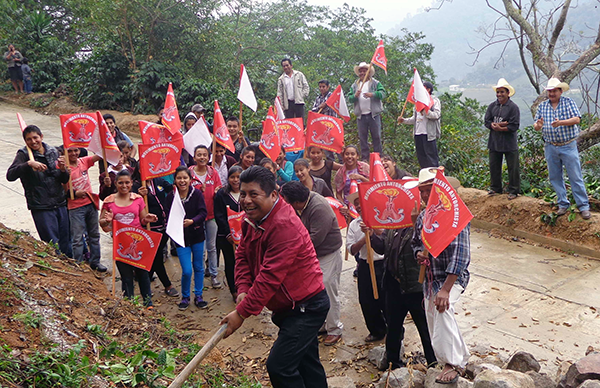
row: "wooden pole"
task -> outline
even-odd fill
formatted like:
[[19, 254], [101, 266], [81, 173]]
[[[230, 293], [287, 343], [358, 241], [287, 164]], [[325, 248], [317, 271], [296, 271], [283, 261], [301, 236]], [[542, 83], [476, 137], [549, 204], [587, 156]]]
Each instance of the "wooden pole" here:
[[26, 146], [28, 153], [30, 161], [35, 161], [33, 153], [30, 147], [26, 145]]
[[[147, 209], [149, 208], [147, 195], [145, 195], [144, 197], [143, 195], [146, 208]], [[147, 182], [148, 181], [144, 180], [142, 182], [142, 187], [147, 188]], [[149, 222], [146, 225], [147, 230], [151, 230], [151, 226]]]
[[[427, 266], [425, 265], [421, 265], [420, 267], [419, 280], [418, 278], [419, 283], [423, 284], [424, 282], [427, 269]], [[426, 248], [423, 252], [424, 254], [429, 255], [429, 253]]]
[[248, 145], [245, 139], [245, 137], [243, 131], [242, 121], [243, 117], [243, 104], [240, 100], [239, 120], [239, 130], [241, 134], [242, 138], [242, 142], [244, 145], [244, 147], [247, 147]]
[[405, 101], [403, 108], [399, 117], [403, 117], [403, 115], [405, 111], [406, 105], [407, 107], [408, 97]]
[[113, 256], [112, 280], [112, 294], [114, 298], [116, 295], [116, 269], [117, 271], [116, 263], [116, 259], [115, 261]]
[[173, 381], [168, 388], [180, 388], [183, 384], [189, 377], [198, 365], [210, 352], [216, 345], [225, 335], [227, 324], [222, 324], [217, 331], [202, 348], [194, 357], [190, 362], [180, 373]]
[[107, 172], [108, 166], [108, 164], [106, 158], [106, 152], [104, 148], [102, 148], [102, 154], [104, 170], [106, 172], [106, 176], [108, 176], [108, 170]]
[[371, 245], [369, 233], [365, 234], [365, 238], [367, 249], [367, 259], [369, 266], [371, 279], [372, 283], [374, 299], [379, 299], [378, 291], [377, 282], [374, 265], [373, 255], [373, 251]]
[[369, 63], [369, 66], [366, 73], [365, 74], [362, 79], [360, 85], [358, 89], [358, 91], [361, 91], [367, 77], [368, 76], [370, 76], [370, 71], [372, 67], [372, 63]]
[[73, 200], [75, 199], [74, 195], [74, 191], [73, 188], [71, 174], [69, 177], [69, 181], [68, 183], [69, 185], [70, 199]]

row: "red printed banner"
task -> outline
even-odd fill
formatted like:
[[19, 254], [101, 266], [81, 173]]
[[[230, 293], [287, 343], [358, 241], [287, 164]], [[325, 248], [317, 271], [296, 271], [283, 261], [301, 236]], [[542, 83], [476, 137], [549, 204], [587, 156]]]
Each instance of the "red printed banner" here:
[[183, 137], [180, 132], [171, 133], [166, 126], [159, 124], [151, 122], [145, 121], [138, 121], [139, 128], [142, 141], [143, 144], [170, 143], [174, 143], [178, 141], [182, 141]]
[[242, 224], [245, 213], [244, 211], [236, 212], [232, 210], [227, 206], [228, 221], [230, 228], [230, 232], [235, 244], [239, 245], [241, 241], [242, 233]]
[[291, 152], [304, 150], [305, 146], [304, 126], [303, 118], [293, 118], [289, 119], [277, 120], [277, 126], [279, 131], [281, 144], [287, 152]]
[[350, 120], [350, 116], [343, 91], [340, 84], [334, 91], [326, 101], [326, 104], [347, 122]]
[[371, 63], [379, 67], [385, 71], [385, 72], [387, 76], [387, 59], [385, 55], [384, 44], [383, 40], [380, 40], [380, 41], [373, 56], [371, 60]]
[[235, 147], [228, 130], [226, 124], [224, 117], [220, 108], [217, 99], [214, 102], [214, 113], [213, 132], [215, 136], [216, 141], [225, 148], [231, 152], [235, 154]]
[[391, 179], [384, 167], [381, 161], [379, 153], [370, 153], [370, 176], [369, 178], [371, 182], [389, 181]]
[[113, 256], [114, 260], [123, 262], [130, 265], [149, 271], [152, 266], [162, 235], [161, 233], [146, 230], [142, 228], [130, 226], [113, 220]]
[[346, 219], [339, 210], [345, 206], [338, 200], [332, 197], [325, 197], [325, 198], [328, 202], [333, 210], [336, 216], [340, 230], [347, 227], [347, 225]]
[[263, 130], [259, 147], [265, 155], [273, 161], [276, 160], [281, 151], [281, 145], [280, 138], [276, 121], [274, 115], [272, 107], [269, 107], [266, 119], [262, 122]]
[[310, 111], [308, 114], [307, 136], [308, 146], [315, 146], [329, 151], [338, 152], [336, 153], [342, 152], [344, 144], [344, 134], [343, 121], [340, 119]]
[[170, 82], [169, 84], [167, 92], [161, 122], [167, 127], [169, 131], [173, 134], [180, 131], [181, 127], [181, 123], [180, 118], [172, 85]]
[[421, 234], [422, 240], [426, 248], [434, 258], [440, 255], [446, 248], [470, 222], [473, 216], [455, 190], [448, 182], [441, 169], [438, 170], [432, 186], [426, 210], [423, 219], [423, 228]]
[[77, 147], [87, 148], [92, 140], [92, 137], [98, 126], [98, 121], [96, 113], [78, 113], [74, 114], [60, 115], [61, 126], [64, 148]]
[[411, 216], [411, 212], [415, 205], [415, 201], [419, 198], [414, 196], [412, 192], [404, 186], [404, 181], [395, 181], [373, 182], [367, 182], [359, 183], [358, 187], [363, 219], [366, 225], [374, 229], [392, 229], [408, 227], [412, 225]]
[[181, 151], [183, 147], [183, 141], [173, 143], [141, 144], [138, 145], [140, 159], [139, 163], [141, 178], [143, 180], [147, 180], [172, 174], [180, 164]]

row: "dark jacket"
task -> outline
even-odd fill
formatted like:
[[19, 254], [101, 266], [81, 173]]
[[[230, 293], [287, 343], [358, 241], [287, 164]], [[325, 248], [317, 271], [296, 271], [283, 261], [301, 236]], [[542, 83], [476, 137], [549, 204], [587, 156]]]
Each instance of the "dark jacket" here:
[[375, 252], [384, 255], [385, 265], [385, 271], [389, 273], [400, 285], [401, 290], [403, 294], [422, 292], [422, 285], [418, 281], [420, 271], [420, 267], [415, 259], [411, 245], [413, 234], [413, 227], [401, 229], [392, 229], [384, 231], [380, 237], [374, 234], [371, 238], [371, 245]]
[[218, 236], [225, 237], [229, 236], [231, 234], [229, 225], [228, 221], [227, 206], [229, 206], [231, 210], [238, 212], [240, 211], [240, 207], [239, 202], [236, 201], [226, 189], [226, 187], [222, 187], [217, 193], [214, 198], [214, 214], [215, 218], [218, 228]]
[[312, 191], [317, 193], [324, 197], [333, 197], [333, 193], [332, 192], [325, 181], [322, 179], [317, 177], [313, 177], [312, 175], [310, 176], [313, 180], [313, 186]]
[[[162, 178], [154, 178], [154, 179], [147, 181], [148, 195], [147, 194], [148, 204], [148, 213], [155, 214], [158, 218], [157, 222], [151, 223], [151, 230], [163, 232], [165, 229], [167, 218], [167, 195], [173, 191], [173, 185], [172, 185]], [[138, 182], [134, 182], [132, 189], [133, 192], [138, 193], [141, 186]]]
[[45, 153], [42, 154], [37, 151], [33, 152], [35, 161], [45, 164], [48, 168], [44, 171], [35, 171], [28, 165], [29, 157], [26, 147], [19, 149], [12, 164], [8, 169], [6, 175], [7, 180], [11, 182], [20, 179], [25, 192], [28, 210], [52, 210], [66, 205], [66, 196], [62, 184], [68, 183], [70, 174], [66, 171], [62, 171], [56, 167], [57, 161], [59, 156], [57, 151], [54, 147], [42, 142]]
[[395, 169], [395, 175], [394, 177], [390, 177], [394, 180], [399, 180], [406, 176], [408, 176], [412, 177], [413, 175], [408, 172], [404, 170], [400, 169], [396, 166]]
[[[195, 222], [190, 226], [184, 228], [184, 238], [185, 246], [188, 247], [201, 242], [205, 241], [205, 234], [204, 230], [207, 211], [203, 195], [200, 190], [190, 187], [190, 191], [187, 198], [183, 202], [185, 213], [185, 219], [191, 219]], [[177, 190], [173, 190], [167, 197], [167, 207], [166, 211], [167, 219], [170, 212], [174, 197], [174, 195], [179, 195]]]
[[302, 222], [308, 231], [318, 258], [332, 253], [339, 249], [342, 245], [342, 238], [336, 215], [327, 201], [324, 197], [314, 192], [310, 192], [307, 204], [300, 216]]
[[[488, 142], [488, 149], [492, 151], [501, 152], [510, 152], [518, 150], [517, 137], [517, 133], [520, 123], [520, 111], [517, 105], [509, 99], [506, 104], [502, 105], [496, 100], [488, 106], [484, 119], [485, 125], [490, 131]], [[495, 131], [491, 129], [492, 122], [504, 122], [508, 122], [508, 131]]]

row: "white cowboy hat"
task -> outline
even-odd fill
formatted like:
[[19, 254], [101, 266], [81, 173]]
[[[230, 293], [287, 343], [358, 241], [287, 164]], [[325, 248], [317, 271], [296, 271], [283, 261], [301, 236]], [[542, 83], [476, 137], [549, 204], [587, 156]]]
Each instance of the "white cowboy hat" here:
[[493, 86], [493, 90], [495, 91], [499, 88], [504, 88], [508, 90], [509, 92], [509, 97], [511, 97], [515, 94], [515, 90], [504, 78], [500, 78], [498, 81], [496, 86]]
[[[432, 184], [435, 177], [439, 168], [435, 167], [427, 167], [429, 168], [424, 168], [419, 171], [418, 186], [424, 186]], [[449, 176], [446, 176], [446, 179], [451, 186], [455, 189], [461, 186], [461, 182], [457, 178]]]
[[546, 87], [545, 90], [552, 90], [558, 88], [559, 88], [564, 92], [568, 91], [570, 87], [567, 83], [563, 82], [562, 82], [557, 78], [553, 77], [549, 79]]
[[[362, 68], [369, 68], [369, 64], [368, 64], [365, 62], [361, 62], [359, 65], [355, 66], [354, 67], [354, 71], [357, 76], [361, 76], [359, 74], [359, 69]], [[369, 76], [371, 77], [374, 75], [375, 71], [374, 67], [372, 66], [370, 66]]]

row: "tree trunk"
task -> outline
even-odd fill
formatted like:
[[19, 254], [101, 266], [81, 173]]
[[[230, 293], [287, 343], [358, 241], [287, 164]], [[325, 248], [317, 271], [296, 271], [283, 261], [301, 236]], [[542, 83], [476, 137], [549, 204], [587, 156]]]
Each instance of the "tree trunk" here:
[[597, 121], [586, 130], [580, 132], [580, 134], [577, 140], [578, 150], [582, 152], [588, 149], [598, 143], [600, 143], [600, 120]]

